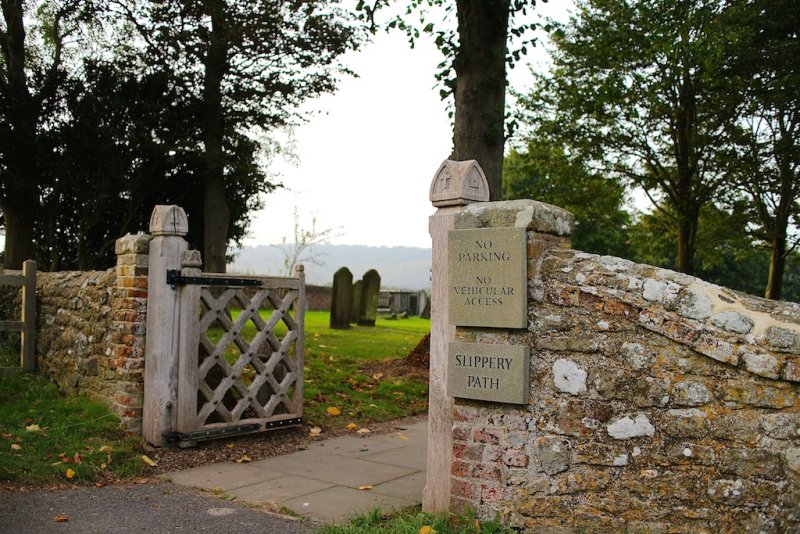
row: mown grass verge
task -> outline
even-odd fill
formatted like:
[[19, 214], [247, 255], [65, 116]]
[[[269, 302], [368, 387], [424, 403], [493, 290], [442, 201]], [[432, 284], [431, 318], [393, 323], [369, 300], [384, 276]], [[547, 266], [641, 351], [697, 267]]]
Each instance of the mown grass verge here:
[[471, 514], [449, 518], [444, 516], [423, 513], [416, 506], [415, 508], [387, 515], [377, 508], [366, 514], [355, 517], [345, 524], [341, 525], [326, 525], [316, 530], [314, 534], [371, 534], [375, 533], [392, 534], [511, 534], [516, 532], [512, 529], [505, 527], [496, 521], [479, 521]]
[[51, 483], [94, 483], [106, 480], [140, 475], [145, 467], [139, 452], [141, 441], [139, 437], [127, 435], [119, 429], [119, 421], [103, 404], [84, 397], [68, 398], [59, 393], [56, 386], [40, 374], [17, 372], [0, 376], [0, 467], [0, 481], [42, 484]]

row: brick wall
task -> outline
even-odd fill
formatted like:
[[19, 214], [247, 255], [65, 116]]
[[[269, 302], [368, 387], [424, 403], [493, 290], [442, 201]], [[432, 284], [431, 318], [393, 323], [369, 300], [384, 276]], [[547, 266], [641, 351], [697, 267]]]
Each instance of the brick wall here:
[[36, 344], [37, 364], [40, 370], [46, 373], [67, 393], [88, 395], [105, 403], [121, 418], [123, 428], [137, 433], [141, 427], [147, 286], [148, 244], [151, 236], [129, 236], [118, 239], [116, 245], [117, 267], [106, 271], [37, 273], [37, 333]]
[[[473, 509], [483, 518], [499, 517], [509, 525], [536, 532], [797, 532], [800, 525], [800, 305], [755, 299], [675, 272], [551, 246], [537, 234], [529, 231], [529, 329], [523, 330], [457, 328], [456, 341], [524, 345], [531, 349], [530, 402], [524, 406], [455, 400], [450, 511]], [[460, 227], [490, 226], [494, 222], [465, 213]]]

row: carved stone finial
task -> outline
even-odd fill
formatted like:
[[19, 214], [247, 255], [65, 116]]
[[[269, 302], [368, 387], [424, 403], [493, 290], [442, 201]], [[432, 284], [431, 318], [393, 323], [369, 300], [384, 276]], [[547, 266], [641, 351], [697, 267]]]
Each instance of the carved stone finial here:
[[182, 267], [187, 268], [200, 268], [202, 265], [201, 255], [200, 251], [196, 250], [187, 250], [182, 253], [181, 263]]
[[188, 219], [184, 210], [180, 206], [174, 205], [157, 205], [152, 212], [150, 223], [150, 233], [154, 236], [185, 236], [188, 232]]
[[475, 160], [459, 161], [445, 160], [434, 176], [430, 190], [430, 200], [435, 207], [454, 206], [461, 206], [476, 202], [490, 201], [488, 182], [482, 169]]

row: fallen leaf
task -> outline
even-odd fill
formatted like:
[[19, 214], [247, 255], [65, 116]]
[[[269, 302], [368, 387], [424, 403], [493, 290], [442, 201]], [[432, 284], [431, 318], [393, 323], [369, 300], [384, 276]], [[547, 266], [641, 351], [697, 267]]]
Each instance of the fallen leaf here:
[[327, 348], [327, 345], [321, 344], [319, 344], [318, 347], [323, 348]]
[[60, 523], [61, 522], [66, 522], [70, 519], [68, 515], [66, 514], [61, 514], [54, 516], [52, 520], [54, 522]]
[[102, 482], [95, 482], [95, 487], [100, 488], [104, 487], [106, 484]]
[[71, 479], [75, 477], [76, 476], [76, 472], [70, 468], [68, 468], [65, 473], [66, 477], [69, 479]]
[[340, 409], [336, 407], [331, 406], [326, 409], [327, 413], [331, 416], [337, 416], [341, 414], [341, 410]]
[[379, 372], [372, 374], [372, 378], [377, 381], [378, 380], [379, 380], [384, 377], [384, 373], [380, 372]]
[[418, 531], [418, 534], [437, 534], [437, 531], [432, 528], [431, 526], [426, 525], [421, 527], [420, 527]]
[[247, 463], [253, 461], [251, 460], [253, 459], [246, 455], [243, 455], [242, 457], [236, 460], [235, 459], [236, 463]]
[[108, 446], [109, 445], [104, 445], [99, 448], [99, 452], [108, 452], [112, 450], [112, 447]]
[[229, 444], [226, 444], [226, 447], [231, 449], [235, 448], [235, 444], [231, 443], [227, 443]]
[[374, 489], [372, 485], [362, 485], [357, 488], [360, 490], [366, 491]]
[[399, 432], [396, 433], [396, 434], [399, 439], [404, 440], [408, 440], [408, 437]]
[[352, 422], [346, 425], [346, 429], [350, 430], [354, 430], [358, 428], [358, 424]]
[[78, 464], [82, 463], [82, 458], [79, 453], [75, 453], [73, 460], [76, 464]]
[[358, 434], [369, 434], [370, 432], [370, 430], [366, 428], [362, 428], [357, 431]]
[[101, 469], [105, 469], [107, 468], [107, 464], [105, 463], [101, 463], [100, 466]]
[[12, 439], [14, 434], [10, 433], [3, 432], [1, 435], [2, 435], [3, 439], [8, 440]]
[[26, 431], [33, 432], [40, 432], [42, 431], [41, 427], [37, 424], [33, 424], [26, 426]]
[[18, 451], [22, 449], [22, 448], [19, 444], [15, 443], [12, 443], [10, 447], [11, 447], [11, 450]]
[[143, 462], [149, 466], [154, 467], [158, 464], [155, 462], [146, 455], [141, 455], [141, 458]]
[[309, 432], [310, 436], [318, 436], [321, 434], [322, 430], [320, 427], [312, 427]]

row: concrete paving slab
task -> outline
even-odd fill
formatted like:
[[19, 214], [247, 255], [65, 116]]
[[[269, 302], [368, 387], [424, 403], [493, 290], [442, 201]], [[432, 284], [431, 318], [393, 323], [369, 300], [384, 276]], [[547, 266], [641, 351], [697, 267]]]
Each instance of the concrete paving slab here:
[[368, 461], [408, 468], [418, 471], [425, 471], [427, 462], [427, 448], [416, 446], [405, 446], [383, 451], [366, 453], [358, 458]]
[[244, 501], [252, 503], [262, 503], [269, 502], [281, 504], [285, 501], [333, 487], [334, 484], [300, 476], [287, 475], [231, 490], [229, 493]]
[[334, 454], [356, 458], [360, 458], [367, 454], [395, 449], [404, 446], [404, 442], [398, 440], [390, 441], [376, 440], [378, 439], [355, 437], [348, 436], [331, 440], [310, 445], [308, 450], [323, 451], [328, 454]]
[[388, 495], [417, 504], [421, 503], [423, 492], [426, 482], [426, 473], [419, 472], [414, 474], [410, 475], [374, 486], [372, 491], [379, 494]]
[[180, 485], [211, 490], [217, 489], [225, 491], [253, 484], [285, 475], [281, 472], [272, 471], [253, 465], [226, 462], [209, 464], [185, 470], [168, 473], [159, 477]]
[[334, 487], [295, 499], [291, 499], [282, 503], [289, 509], [315, 521], [339, 523], [354, 515], [366, 513], [379, 505], [383, 511], [390, 511], [400, 509], [418, 504], [417, 502], [377, 493], [349, 488]]
[[288, 474], [302, 476], [353, 488], [357, 488], [363, 485], [375, 485], [414, 473], [413, 469], [383, 464], [342, 456], [336, 456], [328, 455], [320, 459], [318, 455], [305, 455], [293, 454], [287, 456], [271, 458], [257, 462], [259, 467]]

